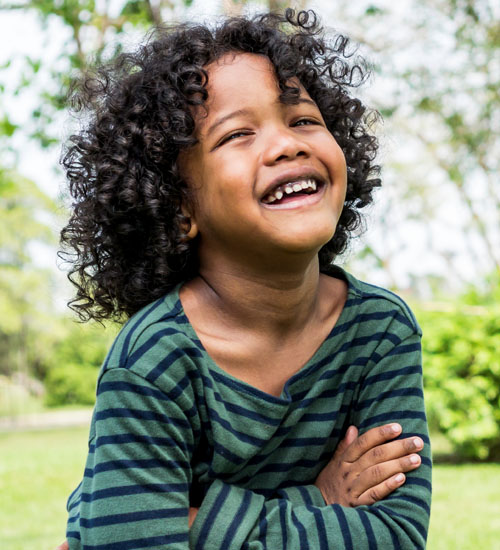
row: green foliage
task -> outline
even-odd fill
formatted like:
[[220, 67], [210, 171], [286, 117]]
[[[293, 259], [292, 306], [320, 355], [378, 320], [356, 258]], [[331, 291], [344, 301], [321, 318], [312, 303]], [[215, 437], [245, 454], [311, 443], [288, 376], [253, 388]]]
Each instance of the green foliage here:
[[98, 324], [79, 324], [75, 322], [65, 322], [65, 332], [53, 348], [52, 352], [47, 359], [45, 380], [46, 402], [47, 406], [54, 406], [71, 404], [92, 405], [95, 400], [95, 391], [98, 372], [107, 352], [112, 340], [116, 333], [116, 327], [105, 328]]
[[7, 116], [8, 115], [4, 115], [2, 119], [0, 119], [0, 135], [8, 137], [12, 137], [12, 136], [18, 127], [17, 125], [13, 124]]
[[69, 404], [94, 405], [95, 397], [95, 389], [98, 369], [90, 365], [82, 364], [70, 363], [57, 366], [49, 370], [48, 374], [45, 380], [45, 387], [47, 392], [46, 399], [47, 406], [57, 406]]
[[[55, 310], [52, 292], [55, 287], [53, 274], [37, 265], [33, 260], [33, 245], [53, 246], [56, 242], [56, 235], [53, 229], [55, 205], [34, 183], [12, 171], [0, 170], [0, 293], [0, 373], [8, 382], [15, 374], [22, 373], [26, 380], [35, 377], [45, 382], [47, 391], [46, 400], [49, 405], [68, 404], [93, 404], [98, 369], [104, 358], [115, 330], [111, 329], [106, 331], [99, 325], [84, 326], [68, 320]], [[0, 394], [0, 409], [7, 404]], [[29, 396], [19, 400], [24, 406]]]
[[456, 457], [463, 459], [496, 460], [500, 458], [500, 354], [500, 309], [496, 306], [464, 306], [450, 311], [420, 311], [418, 317], [424, 332], [424, 380], [430, 428], [442, 432], [452, 445]]
[[14, 172], [0, 169], [0, 366], [0, 374], [9, 375], [16, 371], [34, 373], [44, 356], [44, 346], [51, 333], [51, 317], [53, 306], [50, 290], [54, 278], [48, 270], [36, 266], [32, 259], [34, 245], [50, 246], [55, 243], [55, 236], [52, 229], [55, 207], [52, 201], [32, 182]]
[[484, 279], [481, 286], [474, 285], [467, 289], [463, 297], [464, 303], [471, 305], [481, 305], [485, 306], [491, 304], [500, 304], [500, 271], [495, 271]]

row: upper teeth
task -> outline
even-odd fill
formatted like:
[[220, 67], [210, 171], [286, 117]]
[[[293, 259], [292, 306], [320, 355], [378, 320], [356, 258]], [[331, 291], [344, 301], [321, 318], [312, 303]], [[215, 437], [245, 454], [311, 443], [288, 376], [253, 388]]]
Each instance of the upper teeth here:
[[286, 183], [278, 186], [272, 191], [265, 196], [262, 200], [266, 203], [271, 203], [282, 198], [284, 194], [291, 194], [295, 192], [299, 192], [306, 189], [309, 189], [316, 192], [317, 186], [315, 179], [308, 179], [306, 180], [302, 180], [291, 182]]

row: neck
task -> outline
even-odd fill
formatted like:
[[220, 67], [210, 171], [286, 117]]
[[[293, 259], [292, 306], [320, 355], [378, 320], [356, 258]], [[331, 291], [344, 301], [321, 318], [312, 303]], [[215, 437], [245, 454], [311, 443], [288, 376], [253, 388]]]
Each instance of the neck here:
[[229, 265], [201, 266], [197, 285], [199, 290], [217, 312], [230, 323], [258, 332], [264, 332], [268, 335], [292, 334], [296, 331], [302, 331], [306, 325], [314, 320], [320, 310], [318, 297], [320, 284], [319, 261], [316, 256], [305, 265], [296, 265], [294, 270], [288, 263], [285, 269], [267, 269], [262, 271], [237, 268]]

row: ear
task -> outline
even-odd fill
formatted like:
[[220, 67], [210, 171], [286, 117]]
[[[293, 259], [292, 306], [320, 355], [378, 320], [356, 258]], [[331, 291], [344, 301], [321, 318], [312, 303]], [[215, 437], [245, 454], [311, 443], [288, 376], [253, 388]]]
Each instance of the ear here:
[[188, 209], [185, 204], [181, 204], [181, 209], [182, 213], [186, 220], [181, 226], [181, 228], [184, 234], [183, 237], [187, 240], [191, 240], [195, 238], [198, 233], [198, 229], [196, 221], [193, 214]]

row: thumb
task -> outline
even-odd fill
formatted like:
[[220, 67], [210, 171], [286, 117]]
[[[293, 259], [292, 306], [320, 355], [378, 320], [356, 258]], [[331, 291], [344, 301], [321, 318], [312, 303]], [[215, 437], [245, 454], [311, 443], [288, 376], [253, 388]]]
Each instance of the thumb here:
[[69, 545], [67, 541], [64, 541], [63, 543], [56, 548], [56, 550], [69, 550]]
[[351, 425], [348, 429], [344, 437], [340, 442], [335, 452], [335, 455], [343, 453], [355, 440], [358, 434], [358, 430], [355, 425]]

